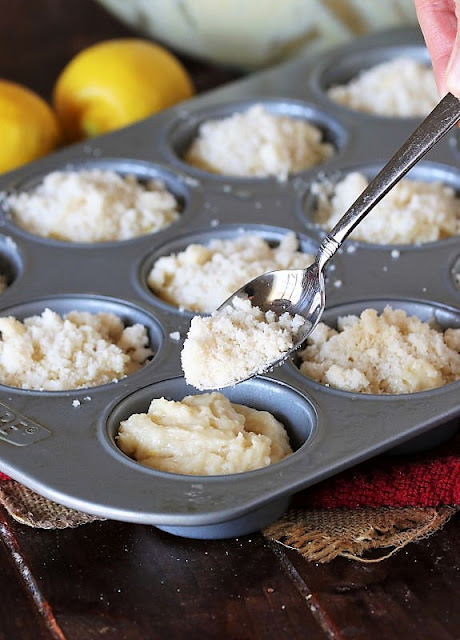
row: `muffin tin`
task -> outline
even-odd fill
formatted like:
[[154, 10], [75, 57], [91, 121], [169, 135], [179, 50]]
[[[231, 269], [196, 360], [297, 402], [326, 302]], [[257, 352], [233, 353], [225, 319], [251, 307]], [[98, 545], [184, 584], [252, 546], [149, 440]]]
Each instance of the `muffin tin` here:
[[[180, 353], [192, 314], [160, 301], [147, 286], [146, 277], [155, 259], [194, 242], [255, 231], [274, 244], [288, 229], [297, 232], [302, 250], [314, 252], [325, 233], [313, 223], [310, 183], [322, 175], [338, 175], [357, 167], [371, 175], [382, 166], [418, 123], [419, 118], [395, 119], [356, 113], [331, 102], [324, 91], [331, 82], [345, 82], [362, 69], [403, 53], [429, 60], [419, 31], [403, 29], [371, 36], [318, 56], [298, 59], [202, 95], [123, 130], [70, 147], [0, 178], [0, 190], [30, 189], [52, 169], [109, 168], [143, 178], [160, 177], [179, 198], [182, 209], [180, 220], [156, 233], [127, 241], [92, 244], [77, 244], [39, 238], [17, 227], [4, 209], [0, 221], [0, 269], [8, 275], [9, 287], [0, 297], [0, 314], [22, 318], [41, 313], [46, 306], [61, 314], [72, 310], [113, 311], [128, 324], [139, 322], [147, 326], [155, 356], [145, 367], [117, 383], [73, 391], [39, 392], [0, 386], [0, 469], [51, 500], [102, 517], [154, 525], [179, 535], [203, 538], [235, 537], [262, 528], [285, 511], [292, 494], [365, 459], [409, 442], [411, 447], [430, 445], [456, 431], [460, 407], [460, 381], [433, 390], [402, 396], [360, 395], [326, 387], [301, 375], [293, 359], [269, 373], [223, 391], [233, 401], [272, 412], [287, 427], [295, 453], [278, 464], [243, 474], [207, 477], [170, 474], [141, 466], [118, 450], [114, 437], [120, 421], [133, 413], [146, 411], [152, 398], [164, 396], [176, 400], [197, 391], [185, 384], [180, 365]], [[419, 246], [379, 246], [347, 241], [328, 267], [325, 321], [333, 325], [338, 315], [391, 304], [444, 326], [460, 327], [458, 274], [460, 265], [459, 237]], [[274, 112], [303, 117], [320, 127], [337, 152], [321, 165], [292, 176], [287, 180], [237, 178], [207, 174], [186, 165], [180, 157], [202, 121], [245, 109], [258, 101]], [[441, 141], [410, 173], [428, 180], [446, 180], [460, 191], [459, 150], [454, 132]]]

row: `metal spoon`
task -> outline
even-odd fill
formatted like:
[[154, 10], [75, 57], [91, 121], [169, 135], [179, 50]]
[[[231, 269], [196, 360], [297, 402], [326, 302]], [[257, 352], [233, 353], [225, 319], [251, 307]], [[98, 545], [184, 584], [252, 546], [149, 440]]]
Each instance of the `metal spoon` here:
[[325, 306], [325, 287], [323, 271], [325, 266], [353, 230], [382, 198], [460, 119], [460, 101], [449, 92], [438, 104], [393, 156], [346, 212], [327, 236], [322, 241], [313, 264], [306, 269], [288, 269], [269, 272], [255, 278], [238, 290], [219, 307], [219, 311], [231, 303], [237, 297], [251, 300], [251, 305], [259, 307], [263, 312], [272, 311], [278, 316], [286, 312], [293, 316], [299, 313], [306, 321], [296, 337], [293, 347], [276, 360], [257, 370], [258, 374], [269, 370], [283, 361], [303, 343], [319, 322]]

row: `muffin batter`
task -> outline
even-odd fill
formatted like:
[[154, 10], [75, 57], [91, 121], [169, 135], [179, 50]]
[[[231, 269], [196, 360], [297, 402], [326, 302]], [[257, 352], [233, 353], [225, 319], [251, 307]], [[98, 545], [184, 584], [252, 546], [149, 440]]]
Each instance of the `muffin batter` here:
[[264, 467], [279, 461], [292, 453], [285, 427], [271, 413], [232, 403], [221, 393], [215, 393], [187, 396], [179, 402], [161, 398], [152, 400], [147, 413], [132, 415], [121, 423], [115, 440], [122, 451], [142, 464], [167, 472], [191, 475], [214, 475], [238, 473]]

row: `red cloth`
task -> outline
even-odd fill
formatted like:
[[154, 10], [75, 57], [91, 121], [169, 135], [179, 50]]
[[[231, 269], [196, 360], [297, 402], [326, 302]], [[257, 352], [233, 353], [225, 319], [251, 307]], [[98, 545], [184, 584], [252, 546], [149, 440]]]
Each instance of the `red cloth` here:
[[382, 455], [343, 472], [301, 492], [296, 498], [296, 502], [310, 508], [321, 508], [325, 509], [393, 506], [393, 507], [418, 506], [422, 507], [448, 505], [460, 505], [460, 432], [446, 443], [424, 453], [400, 456]]
[[[460, 432], [441, 446], [424, 453], [402, 456], [393, 456], [385, 455], [377, 457], [334, 476], [297, 494], [294, 501], [297, 506], [326, 509], [394, 506], [392, 507], [421, 506], [460, 505]], [[10, 479], [6, 475], [0, 472], [0, 482]]]

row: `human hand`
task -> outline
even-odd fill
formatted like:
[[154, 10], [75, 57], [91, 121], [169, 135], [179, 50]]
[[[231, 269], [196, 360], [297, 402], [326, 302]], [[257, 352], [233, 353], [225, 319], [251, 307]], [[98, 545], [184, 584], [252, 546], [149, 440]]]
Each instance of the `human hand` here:
[[460, 34], [459, 30], [460, 0], [414, 0], [418, 19], [428, 50], [432, 63], [438, 89], [441, 97], [450, 92], [460, 99]]

